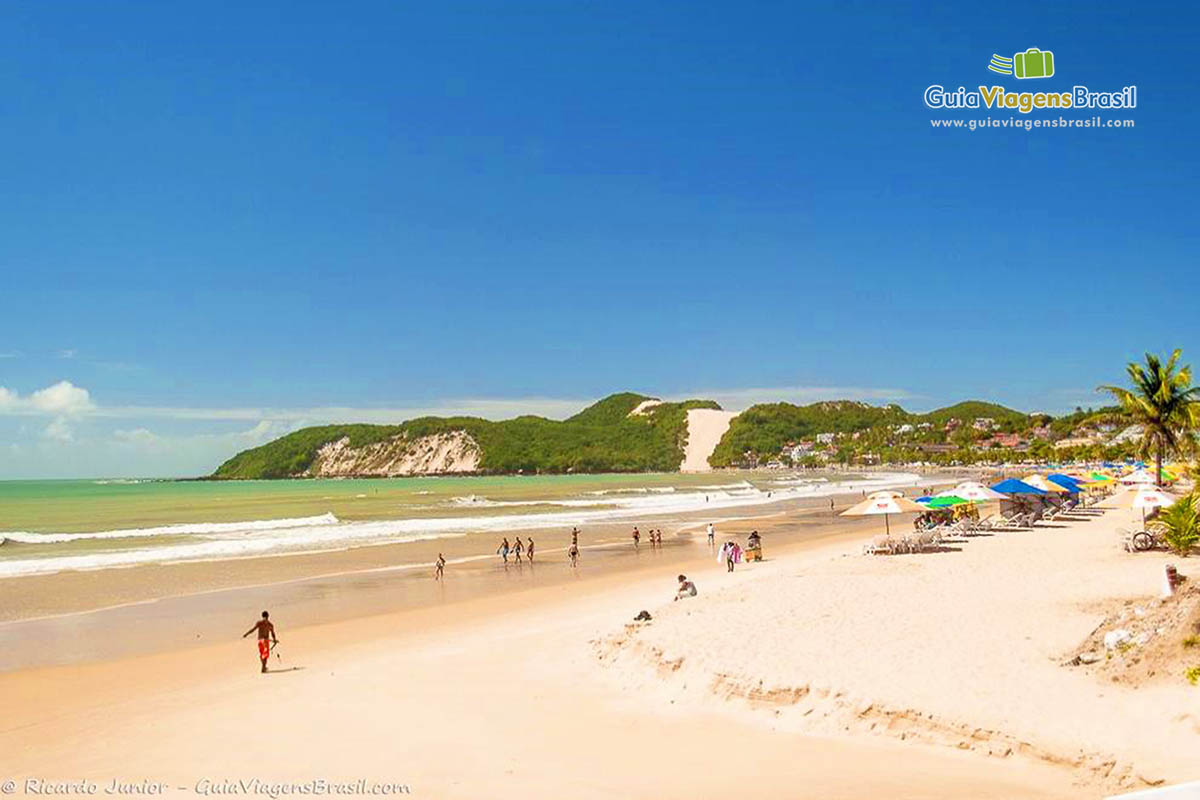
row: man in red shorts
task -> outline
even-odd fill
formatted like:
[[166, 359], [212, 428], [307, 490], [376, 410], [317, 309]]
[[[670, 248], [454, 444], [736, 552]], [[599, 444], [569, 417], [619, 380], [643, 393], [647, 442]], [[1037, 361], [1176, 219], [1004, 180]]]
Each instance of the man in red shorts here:
[[269, 620], [269, 614], [264, 609], [260, 620], [256, 622], [252, 628], [243, 635], [244, 639], [252, 633], [258, 632], [257, 641], [262, 673], [266, 673], [268, 669], [268, 663], [271, 647], [278, 644], [274, 626]]

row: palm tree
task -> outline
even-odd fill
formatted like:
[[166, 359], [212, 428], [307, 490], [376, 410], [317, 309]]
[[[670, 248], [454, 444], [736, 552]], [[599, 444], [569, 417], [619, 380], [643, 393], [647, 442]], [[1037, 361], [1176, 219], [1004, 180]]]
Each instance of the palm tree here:
[[1191, 386], [1191, 365], [1176, 366], [1182, 351], [1175, 349], [1165, 363], [1156, 355], [1147, 352], [1144, 363], [1130, 362], [1126, 369], [1132, 388], [1105, 385], [1097, 388], [1114, 397], [1127, 415], [1144, 428], [1138, 454], [1144, 457], [1153, 453], [1156, 461], [1156, 481], [1161, 486], [1163, 460], [1167, 451], [1196, 450], [1196, 441], [1193, 434], [1200, 423], [1200, 387]]

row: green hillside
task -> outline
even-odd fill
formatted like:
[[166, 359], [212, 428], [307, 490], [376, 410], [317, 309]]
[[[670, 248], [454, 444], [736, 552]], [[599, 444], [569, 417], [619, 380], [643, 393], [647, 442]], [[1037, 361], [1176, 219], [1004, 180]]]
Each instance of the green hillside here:
[[911, 434], [910, 439], [937, 442], [946, 441], [941, 429], [951, 418], [969, 424], [978, 418], [991, 418], [1002, 431], [1022, 430], [1030, 426], [1030, 415], [1000, 405], [981, 401], [967, 401], [922, 414], [910, 413], [896, 405], [874, 406], [862, 402], [836, 401], [799, 406], [788, 403], [763, 404], [751, 407], [735, 418], [709, 460], [713, 466], [729, 466], [743, 463], [746, 452], [760, 458], [774, 458], [787, 443], [814, 438], [818, 433], [863, 434], [863, 445], [877, 445], [888, 440], [891, 429], [906, 424], [915, 426], [926, 422], [933, 430], [925, 435]]
[[951, 419], [970, 422], [978, 418], [991, 418], [1001, 425], [1025, 425], [1028, 421], [1029, 415], [997, 404], [975, 400], [969, 400], [923, 414], [914, 415], [915, 420], [943, 424]]
[[876, 407], [865, 403], [848, 401], [829, 401], [800, 406], [788, 403], [762, 404], [750, 407], [736, 417], [710, 457], [710, 464], [714, 466], [728, 466], [739, 462], [745, 452], [749, 452], [762, 456], [770, 456], [778, 453], [785, 444], [824, 433], [850, 433], [883, 425], [899, 424], [910, 421], [914, 416], [895, 405]]
[[241, 452], [221, 465], [212, 477], [226, 479], [284, 478], [302, 474], [313, 462], [321, 446], [348, 436], [350, 447], [358, 447], [402, 435], [412, 438], [461, 430], [473, 438], [481, 450], [480, 471], [492, 473], [529, 473], [673, 471], [679, 468], [686, 439], [686, 411], [690, 408], [720, 408], [714, 401], [695, 400], [656, 405], [643, 414], [628, 416], [647, 396], [624, 392], [604, 399], [562, 422], [529, 415], [499, 422], [472, 417], [423, 417], [396, 425], [331, 425], [303, 429], [261, 446]]

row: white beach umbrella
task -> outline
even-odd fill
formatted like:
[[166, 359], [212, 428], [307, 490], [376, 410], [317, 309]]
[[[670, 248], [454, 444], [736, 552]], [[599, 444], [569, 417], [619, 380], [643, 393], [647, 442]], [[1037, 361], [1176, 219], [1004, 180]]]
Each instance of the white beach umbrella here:
[[1146, 511], [1171, 505], [1177, 500], [1173, 496], [1153, 486], [1137, 486], [1110, 497], [1097, 504], [1099, 507], [1136, 510], [1142, 510], [1142, 520], [1144, 527]]
[[879, 515], [885, 516], [885, 530], [890, 536], [890, 523], [888, 519], [891, 514], [914, 513], [925, 513], [928, 509], [904, 497], [897, 492], [878, 492], [843, 512], [841, 516], [856, 516]]
[[964, 482], [951, 489], [940, 493], [935, 496], [956, 496], [968, 501], [983, 502], [1009, 499], [1008, 495], [995, 491], [981, 483], [975, 482]]
[[895, 490], [884, 490], [876, 492], [867, 495], [867, 499], [882, 499], [902, 498], [904, 493]]
[[1155, 485], [1157, 482], [1151, 472], [1144, 468], [1141, 468], [1119, 479], [1123, 484], [1130, 485]]

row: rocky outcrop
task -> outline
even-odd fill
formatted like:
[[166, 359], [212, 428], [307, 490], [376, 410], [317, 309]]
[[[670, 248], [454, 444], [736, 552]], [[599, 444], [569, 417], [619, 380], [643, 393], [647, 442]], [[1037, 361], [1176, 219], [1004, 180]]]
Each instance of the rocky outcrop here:
[[349, 437], [344, 437], [326, 444], [319, 449], [313, 463], [304, 474], [310, 477], [378, 477], [470, 473], [478, 471], [482, 453], [476, 441], [463, 430], [412, 438], [401, 435], [357, 448], [350, 447]]

